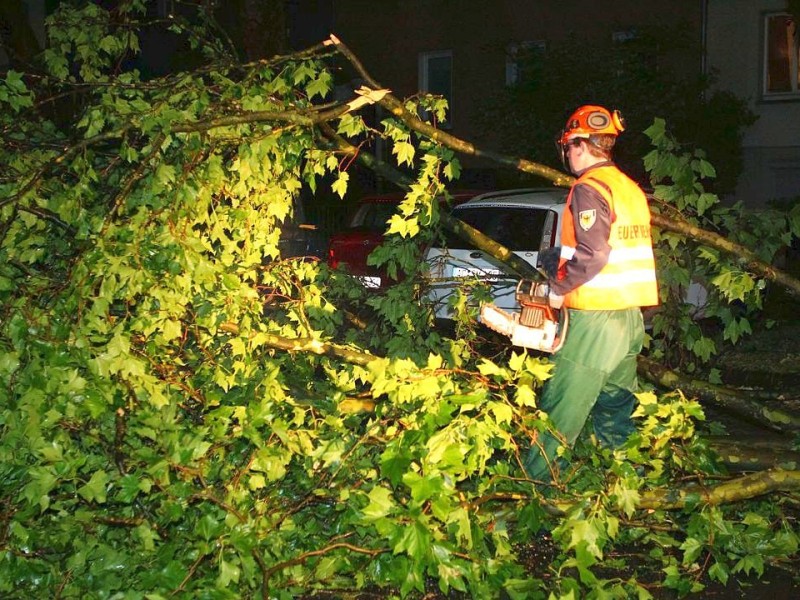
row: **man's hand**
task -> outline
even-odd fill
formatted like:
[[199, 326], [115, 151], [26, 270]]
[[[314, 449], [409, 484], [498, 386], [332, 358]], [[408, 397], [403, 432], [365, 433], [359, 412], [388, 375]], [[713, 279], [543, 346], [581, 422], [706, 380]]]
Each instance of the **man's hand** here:
[[538, 263], [542, 270], [546, 273], [549, 278], [556, 279], [560, 260], [561, 248], [560, 246], [556, 246], [540, 251], [538, 257]]
[[559, 309], [563, 306], [564, 296], [556, 294], [551, 291], [548, 296], [548, 300], [549, 306], [555, 309]]

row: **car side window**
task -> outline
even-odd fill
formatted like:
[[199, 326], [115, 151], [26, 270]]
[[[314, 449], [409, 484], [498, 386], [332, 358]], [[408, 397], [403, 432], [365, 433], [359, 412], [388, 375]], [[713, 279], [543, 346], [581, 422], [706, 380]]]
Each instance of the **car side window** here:
[[[514, 207], [487, 207], [456, 210], [454, 215], [499, 243], [513, 251], [538, 251], [541, 245], [544, 228], [548, 218], [549, 210], [540, 208]], [[452, 249], [472, 249], [473, 246], [449, 232], [446, 236], [446, 245]]]
[[351, 227], [364, 229], [371, 232], [382, 233], [386, 230], [388, 220], [397, 209], [397, 205], [390, 203], [368, 203], [361, 206], [351, 221]]

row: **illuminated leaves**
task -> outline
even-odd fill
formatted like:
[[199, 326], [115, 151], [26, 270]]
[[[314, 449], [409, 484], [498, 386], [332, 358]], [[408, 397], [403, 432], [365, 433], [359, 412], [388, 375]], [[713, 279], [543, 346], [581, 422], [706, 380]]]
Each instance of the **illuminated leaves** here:
[[340, 171], [337, 176], [336, 181], [332, 185], [332, 189], [340, 198], [344, 198], [347, 190], [349, 178], [349, 174], [345, 171]]
[[[10, 72], [0, 86], [3, 164], [14, 174], [0, 183], [3, 240], [0, 257], [0, 497], [5, 507], [5, 550], [0, 557], [0, 594], [23, 597], [138, 594], [152, 597], [228, 595], [289, 597], [319, 589], [376, 587], [388, 595], [425, 593], [428, 582], [475, 598], [544, 596], [544, 582], [528, 578], [516, 554], [540, 527], [553, 527], [540, 502], [544, 489], [579, 508], [564, 517], [559, 538], [568, 562], [554, 556], [552, 593], [623, 597], [636, 586], [604, 582], [592, 570], [629, 528], [641, 535], [657, 518], [635, 512], [641, 486], [675, 472], [683, 473], [707, 458], [695, 444], [694, 420], [702, 418], [698, 405], [682, 398], [639, 397], [640, 436], [618, 451], [570, 449], [575, 478], [548, 489], [529, 482], [518, 464], [545, 427], [536, 410], [536, 399], [552, 368], [547, 359], [517, 352], [480, 357], [467, 336], [448, 339], [432, 327], [430, 308], [423, 304], [421, 248], [437, 239], [437, 218], [461, 166], [454, 155], [391, 117], [372, 130], [357, 113], [345, 115], [336, 123], [339, 134], [356, 140], [365, 154], [380, 137], [412, 180], [408, 192], [386, 224], [386, 242], [368, 261], [386, 270], [395, 284], [373, 294], [314, 260], [289, 259], [281, 251], [285, 226], [293, 223], [298, 200], [324, 180], [341, 199], [351, 194], [351, 156], [327, 145], [317, 129], [290, 122], [257, 121], [255, 112], [309, 115], [331, 94], [332, 73], [317, 59], [285, 57], [232, 67], [206, 28], [186, 37], [219, 59], [196, 71], [141, 81], [120, 59], [138, 47], [131, 29], [145, 5], [138, 1], [120, 5], [112, 18], [93, 2], [80, 11], [64, 4], [44, 57], [50, 73], [45, 86]], [[797, 551], [797, 536], [776, 513], [739, 520], [705, 512], [693, 521], [674, 515], [675, 528], [689, 523], [684, 541], [659, 537], [656, 550], [680, 548], [684, 562], [699, 561], [722, 540], [713, 559], [721, 579], [729, 572], [759, 573], [769, 559]], [[62, 126], [47, 121], [44, 113], [19, 110], [74, 91], [81, 81], [81, 112]], [[709, 216], [716, 208], [714, 198], [691, 185], [685, 194], [663, 185], [664, 196]], [[689, 166], [705, 177], [712, 172], [699, 154], [689, 162], [654, 156], [660, 170]], [[444, 120], [446, 104], [438, 97], [407, 104]], [[733, 297], [750, 298], [746, 283], [729, 274], [718, 281]], [[730, 321], [725, 335], [736, 340], [749, 330], [744, 318]], [[622, 515], [642, 523], [641, 528], [621, 526]], [[682, 241], [664, 235], [664, 244], [677, 250]], [[699, 259], [713, 264], [720, 256], [707, 251]], [[696, 352], [714, 350], [695, 336]], [[572, 579], [562, 567], [576, 567], [580, 579]]]

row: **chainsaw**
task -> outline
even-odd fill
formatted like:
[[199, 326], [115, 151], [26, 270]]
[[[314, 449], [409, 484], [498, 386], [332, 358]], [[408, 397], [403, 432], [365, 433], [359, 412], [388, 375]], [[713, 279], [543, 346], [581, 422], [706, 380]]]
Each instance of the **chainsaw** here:
[[520, 308], [518, 312], [510, 313], [490, 303], [482, 305], [480, 315], [482, 323], [494, 331], [510, 338], [513, 345], [551, 353], [558, 351], [564, 342], [568, 327], [568, 312], [566, 308], [554, 309], [548, 304], [549, 286], [546, 280], [538, 281], [523, 279], [516, 286], [515, 299]]

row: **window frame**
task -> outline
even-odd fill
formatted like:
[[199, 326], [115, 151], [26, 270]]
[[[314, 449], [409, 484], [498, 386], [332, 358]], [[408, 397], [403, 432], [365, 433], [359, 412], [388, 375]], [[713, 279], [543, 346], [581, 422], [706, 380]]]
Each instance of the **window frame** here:
[[[437, 123], [437, 126], [443, 129], [451, 129], [453, 120], [453, 73], [454, 69], [453, 52], [450, 48], [446, 50], [424, 51], [418, 53], [418, 85], [419, 91], [444, 96], [447, 100], [448, 104], [447, 117], [445, 121]], [[445, 58], [449, 59], [449, 93], [443, 93], [430, 89], [430, 61], [434, 59], [440, 59]], [[429, 119], [430, 115], [428, 111], [421, 111], [422, 118]]]
[[769, 80], [769, 27], [770, 19], [783, 16], [791, 18], [791, 14], [785, 11], [763, 11], [761, 15], [761, 48], [760, 65], [761, 69], [760, 96], [761, 100], [767, 102], [792, 101], [800, 101], [800, 38], [800, 24], [795, 23], [795, 50], [789, 60], [789, 74], [793, 90], [785, 91], [772, 91], [768, 90]]
[[511, 88], [517, 87], [525, 83], [525, 78], [523, 75], [523, 70], [520, 65], [522, 59], [531, 57], [535, 53], [542, 55], [547, 51], [547, 42], [543, 39], [538, 39], [534, 40], [524, 40], [507, 44], [505, 50], [505, 86]]

